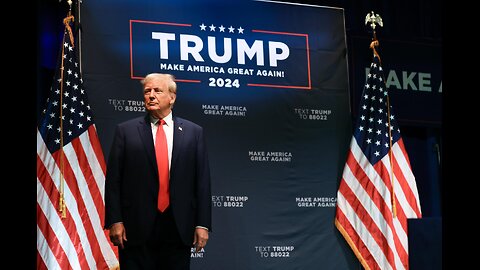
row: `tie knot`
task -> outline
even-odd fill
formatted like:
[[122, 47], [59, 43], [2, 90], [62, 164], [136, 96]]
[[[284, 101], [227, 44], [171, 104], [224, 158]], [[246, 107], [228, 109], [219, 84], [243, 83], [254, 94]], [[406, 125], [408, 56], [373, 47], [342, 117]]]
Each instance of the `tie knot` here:
[[164, 119], [160, 119], [158, 122], [158, 125], [162, 125], [166, 124], [165, 120]]

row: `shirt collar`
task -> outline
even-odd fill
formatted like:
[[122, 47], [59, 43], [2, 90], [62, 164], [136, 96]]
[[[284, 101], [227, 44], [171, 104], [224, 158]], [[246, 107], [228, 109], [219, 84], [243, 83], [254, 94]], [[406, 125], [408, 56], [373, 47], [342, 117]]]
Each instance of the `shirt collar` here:
[[[168, 126], [172, 126], [173, 125], [173, 121], [172, 112], [170, 112], [167, 116], [162, 119], [166, 122], [167, 127]], [[160, 119], [156, 118], [151, 115], [150, 116], [150, 120], [152, 124], [156, 125]]]

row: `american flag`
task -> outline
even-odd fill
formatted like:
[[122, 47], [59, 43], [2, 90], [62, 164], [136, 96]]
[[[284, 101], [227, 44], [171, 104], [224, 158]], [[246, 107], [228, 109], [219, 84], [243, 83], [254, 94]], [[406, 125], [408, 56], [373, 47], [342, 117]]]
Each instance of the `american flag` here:
[[344, 237], [365, 269], [409, 269], [407, 218], [421, 218], [421, 211], [418, 193], [415, 180], [395, 116], [389, 103], [388, 95], [383, 72], [378, 55], [375, 53], [364, 88], [360, 104], [357, 122], [353, 134], [342, 177], [337, 194], [337, 203], [335, 225]]
[[104, 186], [106, 165], [92, 117], [92, 113], [82, 81], [71, 29], [67, 21], [65, 28], [62, 50], [58, 60], [55, 76], [46, 105], [38, 124], [37, 139], [37, 269], [115, 269], [118, 265], [117, 253], [107, 238], [107, 232], [103, 230], [104, 214]]

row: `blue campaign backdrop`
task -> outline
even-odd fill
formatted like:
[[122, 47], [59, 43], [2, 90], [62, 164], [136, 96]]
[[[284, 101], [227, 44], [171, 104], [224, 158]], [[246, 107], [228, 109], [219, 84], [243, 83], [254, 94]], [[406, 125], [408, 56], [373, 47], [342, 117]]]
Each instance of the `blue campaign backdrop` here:
[[192, 253], [192, 269], [316, 269], [358, 269], [358, 262], [333, 225], [337, 186], [351, 134], [344, 10], [339, 8], [300, 5], [263, 1], [102, 1], [85, 1], [82, 6], [82, 65], [86, 91], [89, 95], [104, 153], [108, 155], [115, 125], [124, 120], [144, 114], [143, 98], [139, 81], [149, 72], [162, 72], [175, 74], [179, 90], [173, 113], [196, 122], [205, 128], [212, 173], [213, 230], [208, 246], [199, 253]]

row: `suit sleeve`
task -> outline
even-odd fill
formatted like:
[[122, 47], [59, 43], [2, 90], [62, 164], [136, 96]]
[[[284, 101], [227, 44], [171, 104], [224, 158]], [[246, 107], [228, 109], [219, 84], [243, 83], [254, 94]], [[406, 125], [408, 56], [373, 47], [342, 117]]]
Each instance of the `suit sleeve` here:
[[107, 229], [114, 223], [122, 221], [121, 204], [120, 196], [121, 192], [122, 173], [121, 173], [124, 151], [124, 142], [125, 144], [124, 133], [119, 126], [117, 126], [115, 132], [114, 138], [109, 156], [106, 173], [105, 186], [105, 229]]
[[197, 178], [197, 187], [196, 191], [198, 211], [197, 215], [196, 226], [200, 226], [209, 228], [210, 232], [212, 230], [211, 215], [211, 192], [210, 169], [205, 137], [204, 138], [203, 128], [200, 128], [197, 144], [197, 156], [196, 160], [197, 162], [196, 166]]

